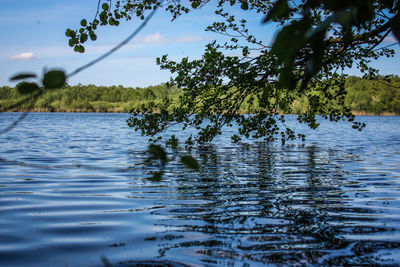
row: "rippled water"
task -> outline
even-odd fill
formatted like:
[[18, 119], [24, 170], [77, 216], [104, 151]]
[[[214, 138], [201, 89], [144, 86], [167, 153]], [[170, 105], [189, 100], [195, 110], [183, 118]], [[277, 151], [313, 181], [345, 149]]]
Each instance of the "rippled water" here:
[[[182, 166], [172, 152], [163, 182], [153, 182], [147, 179], [155, 167], [145, 163], [146, 138], [140, 136], [126, 126], [127, 114], [92, 114], [32, 113], [16, 128], [0, 138], [0, 265], [45, 266], [121, 266], [143, 264], [179, 266], [233, 266], [328, 264], [336, 265], [351, 264], [400, 264], [400, 117], [360, 117], [368, 126], [362, 133], [352, 130], [348, 124], [323, 122], [320, 130], [309, 132], [307, 143], [284, 146], [251, 141], [241, 144], [231, 144], [228, 135], [219, 137], [212, 145], [179, 153], [191, 153], [199, 159], [202, 168], [198, 172], [190, 171]], [[18, 116], [14, 113], [2, 113], [0, 117], [0, 127], [4, 128]], [[181, 132], [177, 130], [170, 132], [181, 136]]]

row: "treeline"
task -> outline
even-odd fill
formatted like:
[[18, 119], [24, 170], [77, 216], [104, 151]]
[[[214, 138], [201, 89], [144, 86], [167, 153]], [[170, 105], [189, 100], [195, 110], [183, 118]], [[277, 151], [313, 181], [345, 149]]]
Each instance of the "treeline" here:
[[[144, 88], [127, 88], [120, 86], [113, 86], [107, 87], [103, 86], [87, 85], [66, 86], [62, 89], [47, 91], [34, 102], [27, 102], [11, 109], [7, 108], [12, 106], [27, 97], [19, 93], [17, 89], [5, 86], [0, 88], [0, 104], [2, 110], [13, 111], [63, 112], [129, 112], [134, 108], [138, 108], [152, 101], [156, 104], [168, 99], [172, 103], [177, 102], [180, 91], [177, 87], [169, 88], [164, 84], [155, 86], [151, 86]], [[391, 76], [387, 79], [373, 80], [369, 80], [353, 76], [346, 78], [346, 87], [347, 95], [345, 99], [346, 104], [351, 110], [357, 114], [400, 114], [400, 78], [397, 76]], [[298, 98], [293, 101], [291, 108], [291, 113], [301, 113], [307, 110], [307, 99]], [[239, 112], [250, 113], [254, 112], [254, 107], [248, 106], [243, 106]]]
[[376, 80], [368, 80], [358, 77], [352, 76], [347, 78], [346, 85], [347, 95], [345, 99], [347, 105], [356, 113], [362, 114], [363, 113], [382, 114], [386, 113], [400, 115], [400, 77], [396, 76], [391, 76], [386, 80], [382, 79]]
[[[142, 88], [127, 88], [120, 86], [110, 86], [110, 87], [90, 85], [79, 85], [73, 86], [66, 86], [60, 89], [47, 91], [38, 98], [36, 102], [30, 103], [25, 103], [7, 111], [26, 111], [49, 112], [122, 112], [127, 113], [134, 108], [138, 108], [152, 101], [156, 103], [161, 102], [166, 99], [176, 99], [180, 91], [176, 88], [169, 88], [164, 84]], [[27, 97], [27, 96], [19, 94], [16, 88], [11, 88], [6, 86], [0, 88], [0, 102], [2, 109], [6, 109], [11, 106]]]

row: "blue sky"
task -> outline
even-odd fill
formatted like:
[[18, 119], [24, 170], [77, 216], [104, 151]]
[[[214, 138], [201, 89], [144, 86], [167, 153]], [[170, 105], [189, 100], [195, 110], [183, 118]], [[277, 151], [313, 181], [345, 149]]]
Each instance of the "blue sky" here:
[[[68, 28], [77, 29], [82, 18], [90, 19], [94, 16], [98, 0], [1, 0], [2, 6], [0, 10], [0, 86], [7, 85], [12, 86], [16, 84], [9, 82], [9, 77], [16, 73], [25, 71], [39, 73], [45, 68], [62, 68], [69, 73], [107, 51], [125, 38], [138, 27], [140, 21], [136, 20], [122, 23], [119, 27], [102, 27], [98, 32], [98, 40], [94, 42], [89, 41], [86, 46], [86, 52], [82, 54], [76, 53], [68, 46], [64, 31]], [[169, 71], [161, 71], [155, 63], [156, 57], [166, 54], [171, 58], [176, 60], [187, 56], [191, 59], [200, 58], [205, 45], [215, 39], [222, 41], [222, 37], [204, 30], [211, 22], [218, 18], [213, 14], [213, 0], [210, 5], [203, 10], [184, 15], [173, 22], [170, 21], [170, 15], [160, 10], [139, 35], [130, 43], [108, 58], [71, 78], [67, 83], [74, 84], [119, 85], [134, 87], [141, 87], [158, 84], [167, 81], [170, 76]], [[238, 16], [243, 15], [249, 22], [256, 35], [261, 37], [264, 42], [269, 43], [273, 40], [273, 35], [276, 29], [271, 24], [261, 25], [262, 16], [253, 14], [249, 16], [238, 9], [234, 11]], [[395, 74], [400, 75], [400, 50], [397, 45], [395, 58], [381, 59], [373, 64], [385, 74]], [[356, 70], [349, 70], [349, 74], [358, 74]]]

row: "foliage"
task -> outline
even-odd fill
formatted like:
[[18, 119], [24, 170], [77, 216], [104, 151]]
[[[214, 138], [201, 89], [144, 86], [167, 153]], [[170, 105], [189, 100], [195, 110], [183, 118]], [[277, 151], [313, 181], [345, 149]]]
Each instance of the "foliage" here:
[[356, 77], [349, 77], [346, 81], [346, 91], [348, 92], [345, 101], [346, 105], [350, 107], [352, 111], [360, 113], [367, 112], [377, 114], [390, 113], [400, 115], [400, 79], [397, 75], [384, 80], [380, 79], [374, 80], [367, 80]]
[[117, 86], [111, 86], [79, 85], [73, 86], [65, 85], [57, 90], [46, 90], [37, 98], [36, 102], [32, 103], [28, 102], [20, 105], [13, 105], [25, 99], [25, 95], [20, 90], [21, 84], [27, 83], [25, 82], [16, 85], [16, 88], [4, 87], [0, 87], [0, 105], [2, 110], [13, 111], [32, 111], [77, 112], [123, 112], [127, 113], [134, 108], [139, 108], [143, 105], [147, 105], [151, 102], [156, 104], [160, 103], [164, 100], [168, 99], [171, 105], [177, 102], [177, 98], [180, 90], [176, 88], [169, 88], [164, 84], [142, 88], [136, 88]]
[[[13, 104], [25, 99], [26, 95], [19, 91], [22, 83], [13, 88], [5, 86], [0, 88], [0, 104], [2, 110], [15, 111], [42, 111], [65, 112], [123, 112], [127, 113], [132, 110], [152, 105], [157, 106], [168, 101], [166, 107], [170, 112], [179, 104], [179, 96], [183, 93], [181, 89], [175, 87], [171, 88], [163, 84], [141, 88], [135, 87], [111, 86], [77, 85], [73, 86], [65, 85], [58, 90], [47, 90], [41, 94], [32, 106], [30, 102], [8, 109]], [[400, 115], [400, 77], [394, 76], [382, 77], [378, 79], [370, 80], [355, 76], [351, 76], [345, 79], [345, 89], [346, 95], [344, 101], [351, 111], [360, 114], [395, 114]], [[318, 89], [309, 91], [309, 98], [303, 95], [295, 98], [288, 102], [285, 109], [278, 108], [279, 114], [307, 114], [310, 107], [309, 99], [313, 99], [312, 94], [318, 95]], [[256, 114], [263, 109], [263, 104], [255, 101], [250, 105], [246, 102], [239, 107], [239, 114]], [[176, 148], [179, 141], [173, 137], [165, 145]], [[329, 102], [330, 106], [336, 102]], [[335, 90], [331, 87], [330, 92]]]
[[[320, 113], [332, 121], [345, 120], [352, 122], [354, 128], [361, 129], [362, 125], [355, 121], [350, 107], [346, 101], [345, 79], [340, 73], [347, 68], [357, 67], [371, 78], [377, 77], [378, 72], [369, 66], [370, 61], [383, 56], [393, 56], [394, 50], [381, 44], [391, 32], [399, 39], [399, 2], [394, 0], [373, 1], [369, 0], [339, 1], [311, 0], [294, 1], [282, 0], [273, 1], [263, 0], [219, 0], [215, 12], [222, 19], [212, 23], [206, 30], [230, 37], [230, 42], [220, 44], [213, 42], [207, 45], [203, 57], [199, 60], [191, 60], [184, 58], [179, 62], [172, 61], [165, 56], [156, 60], [161, 68], [170, 71], [174, 76], [170, 84], [182, 89], [178, 104], [172, 108], [168, 102], [156, 104], [152, 103], [147, 106], [136, 109], [130, 122], [131, 126], [147, 135], [155, 135], [175, 123], [181, 123], [183, 128], [194, 127], [199, 131], [194, 140], [200, 143], [208, 142], [221, 132], [222, 127], [234, 123], [238, 125], [238, 133], [232, 136], [233, 141], [240, 141], [240, 136], [262, 138], [271, 141], [276, 140], [280, 135], [282, 142], [298, 137], [305, 138], [302, 134], [295, 135], [294, 131], [286, 126], [284, 116], [279, 115], [279, 110], [290, 111], [295, 100], [302, 99], [309, 104], [305, 113], [299, 115], [298, 122], [307, 124], [312, 128], [318, 127], [315, 116]], [[99, 1], [99, 5], [94, 21], [81, 20], [81, 29], [75, 31], [68, 28], [66, 34], [69, 38], [69, 43], [75, 51], [82, 52], [89, 35], [93, 41], [97, 39], [95, 32], [99, 26], [107, 25], [118, 26], [121, 20], [144, 19], [151, 10], [161, 8], [171, 13], [173, 21], [183, 14], [200, 8], [213, 2], [208, 0], [192, 0], [187, 2], [150, 0], [121, 0], [112, 5], [107, 1]], [[265, 23], [274, 23], [281, 27], [271, 48], [249, 32], [244, 19], [238, 18], [234, 15], [237, 8], [244, 10], [252, 14], [258, 14]], [[254, 116], [240, 115], [242, 106], [255, 107]], [[234, 51], [240, 52], [241, 56], [227, 56]], [[145, 112], [146, 116], [137, 117]]]

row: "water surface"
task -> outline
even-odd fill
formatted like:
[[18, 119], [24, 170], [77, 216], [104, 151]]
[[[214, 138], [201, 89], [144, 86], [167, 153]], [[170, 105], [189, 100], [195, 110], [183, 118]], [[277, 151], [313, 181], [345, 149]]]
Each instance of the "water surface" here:
[[[201, 168], [198, 172], [188, 170], [181, 165], [173, 151], [169, 154], [171, 161], [161, 182], [153, 182], [148, 179], [157, 166], [146, 163], [147, 138], [142, 137], [125, 125], [128, 114], [30, 113], [18, 127], [0, 137], [0, 266], [46, 266], [99, 266], [110, 263], [114, 266], [125, 266], [145, 263], [178, 266], [239, 266], [313, 264], [335, 265], [376, 264], [400, 265], [400, 117], [359, 117], [368, 124], [363, 132], [352, 130], [349, 124], [324, 122], [318, 131], [305, 130], [309, 137], [304, 144], [295, 143], [287, 146], [251, 141], [239, 144], [231, 144], [228, 134], [218, 137], [214, 144], [189, 151], [182, 149], [178, 153], [190, 153], [200, 160]], [[18, 113], [2, 113], [0, 117], [0, 128], [4, 127], [17, 118]], [[185, 135], [180, 130], [171, 130], [168, 134]], [[289, 122], [294, 123], [294, 117], [290, 117]]]

